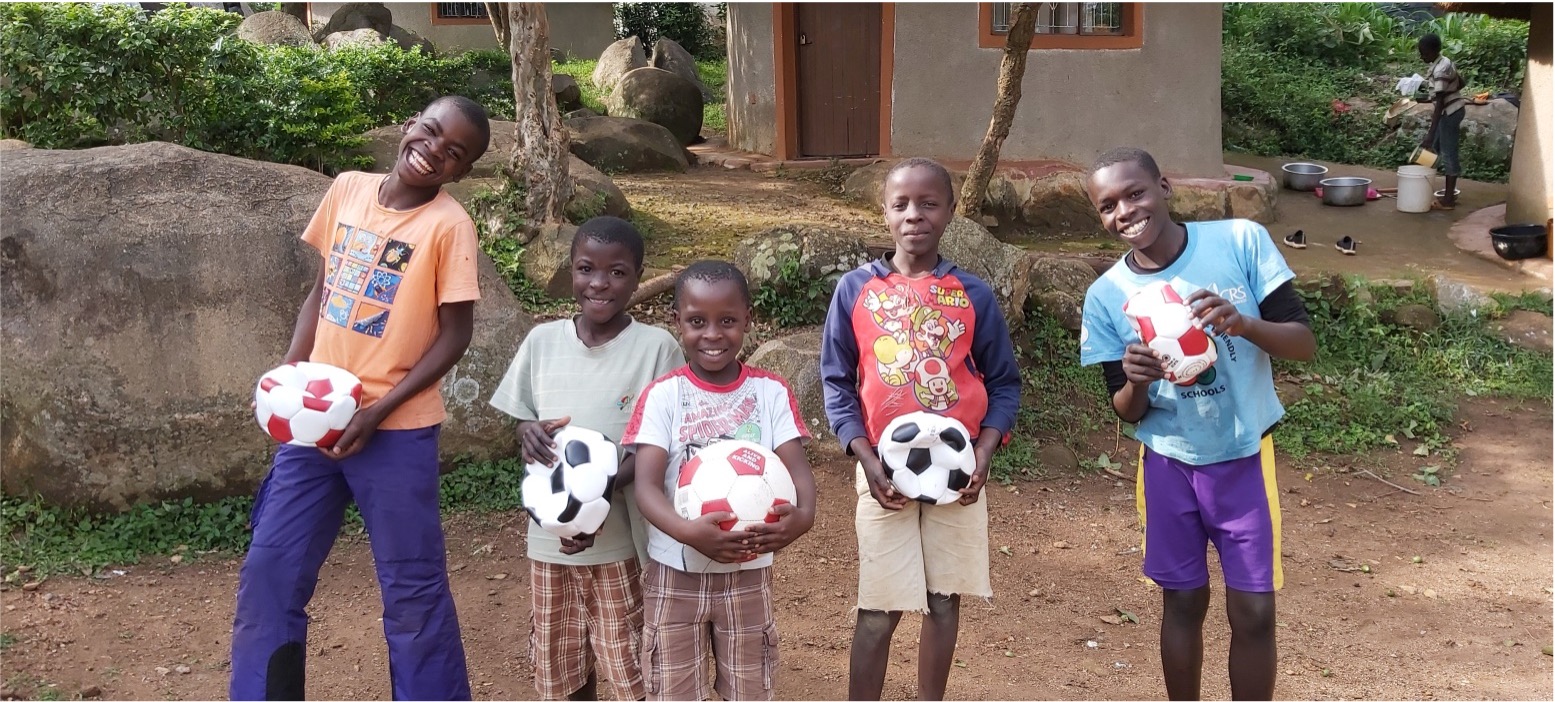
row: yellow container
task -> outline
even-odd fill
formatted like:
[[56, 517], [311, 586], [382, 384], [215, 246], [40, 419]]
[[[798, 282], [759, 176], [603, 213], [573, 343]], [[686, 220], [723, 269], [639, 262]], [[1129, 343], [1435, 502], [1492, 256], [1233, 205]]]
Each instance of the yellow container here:
[[1433, 152], [1423, 147], [1418, 147], [1410, 154], [1409, 162], [1415, 164], [1429, 168], [1433, 168], [1437, 160], [1437, 155]]

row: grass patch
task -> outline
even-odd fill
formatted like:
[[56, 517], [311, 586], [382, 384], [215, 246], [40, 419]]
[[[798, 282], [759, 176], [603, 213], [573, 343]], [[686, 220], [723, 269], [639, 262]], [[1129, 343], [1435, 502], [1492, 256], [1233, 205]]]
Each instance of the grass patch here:
[[1371, 300], [1359, 299], [1339, 307], [1316, 295], [1306, 298], [1319, 348], [1317, 360], [1306, 364], [1275, 361], [1276, 373], [1285, 381], [1299, 384], [1301, 398], [1287, 404], [1287, 416], [1275, 433], [1277, 446], [1297, 456], [1313, 453], [1351, 453], [1394, 447], [1400, 438], [1417, 440], [1428, 454], [1453, 455], [1447, 433], [1460, 397], [1490, 395], [1512, 398], [1549, 400], [1552, 377], [1550, 356], [1510, 345], [1488, 333], [1484, 320], [1466, 315], [1447, 315], [1436, 330], [1418, 331], [1390, 323], [1388, 312], [1406, 304], [1432, 304], [1418, 284], [1415, 292], [1401, 293], [1386, 287], [1371, 288]]
[[[188, 558], [212, 554], [229, 556], [243, 553], [249, 545], [248, 521], [254, 498], [242, 495], [204, 504], [187, 499], [140, 505], [122, 513], [108, 514], [50, 506], [37, 499], [23, 499], [7, 496], [0, 500], [0, 533], [4, 534], [6, 581], [13, 583], [28, 577], [40, 578], [59, 573], [93, 574], [107, 566], [141, 563], [145, 557], [181, 554]], [[524, 469], [516, 458], [492, 462], [467, 462], [441, 477], [440, 504], [443, 513], [508, 511], [520, 508], [519, 489]], [[364, 524], [354, 503], [348, 508], [342, 534], [362, 534]], [[17, 570], [18, 565], [30, 568], [27, 574]]]

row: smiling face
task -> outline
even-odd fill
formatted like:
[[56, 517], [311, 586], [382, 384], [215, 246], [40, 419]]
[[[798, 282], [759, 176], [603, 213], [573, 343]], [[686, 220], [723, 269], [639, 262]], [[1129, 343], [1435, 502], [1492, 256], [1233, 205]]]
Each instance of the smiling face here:
[[597, 329], [607, 327], [622, 318], [631, 296], [638, 286], [641, 270], [637, 267], [633, 253], [624, 245], [581, 236], [572, 250], [572, 290], [581, 312], [582, 320]]
[[679, 291], [673, 315], [685, 355], [693, 371], [704, 381], [718, 385], [727, 385], [739, 377], [739, 366], [737, 358], [750, 323], [749, 303], [743, 297], [738, 283], [732, 280], [707, 281], [693, 278], [685, 281], [683, 289]]
[[1096, 171], [1088, 181], [1088, 193], [1105, 229], [1136, 250], [1146, 250], [1156, 243], [1163, 231], [1172, 226], [1168, 201], [1171, 194], [1171, 186], [1164, 177], [1155, 177], [1141, 165], [1132, 161], [1121, 161]]
[[448, 102], [435, 102], [421, 112], [406, 121], [394, 171], [399, 180], [409, 186], [421, 188], [438, 187], [458, 180], [468, 173], [481, 154], [476, 152], [482, 142], [480, 130], [455, 106]]
[[937, 254], [939, 243], [954, 214], [954, 197], [943, 180], [932, 168], [917, 166], [893, 171], [884, 186], [884, 215], [898, 252], [918, 257]]

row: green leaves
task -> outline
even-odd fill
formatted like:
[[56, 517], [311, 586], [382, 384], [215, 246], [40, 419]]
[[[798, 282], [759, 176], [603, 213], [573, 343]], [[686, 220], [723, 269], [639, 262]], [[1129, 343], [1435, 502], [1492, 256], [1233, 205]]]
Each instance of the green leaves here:
[[830, 298], [836, 284], [835, 277], [824, 277], [813, 278], [803, 275], [797, 256], [789, 256], [782, 261], [777, 274], [773, 279], [759, 286], [752, 294], [752, 305], [758, 315], [774, 322], [782, 327], [793, 327], [817, 324], [824, 320]]

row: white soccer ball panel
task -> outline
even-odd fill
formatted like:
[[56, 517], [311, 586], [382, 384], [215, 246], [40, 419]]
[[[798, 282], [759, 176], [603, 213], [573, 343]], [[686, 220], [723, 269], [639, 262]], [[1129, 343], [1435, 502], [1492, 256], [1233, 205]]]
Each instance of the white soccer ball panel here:
[[582, 534], [592, 534], [598, 532], [607, 518], [611, 509], [611, 502], [607, 499], [596, 499], [583, 502], [579, 510], [571, 522], [571, 526], [575, 528]]
[[267, 400], [271, 413], [289, 421], [303, 410], [304, 391], [299, 387], [281, 385], [273, 388], [269, 391]]
[[302, 445], [316, 445], [331, 429], [328, 414], [305, 409], [289, 420], [289, 424], [293, 435], [292, 443]]
[[770, 484], [760, 476], [745, 475], [737, 477], [733, 482], [726, 498], [732, 512], [736, 515], [736, 519], [743, 522], [761, 522], [765, 520], [770, 510], [775, 504], [774, 495]]
[[690, 478], [690, 487], [706, 501], [727, 496], [731, 491], [736, 475], [732, 469], [725, 463], [705, 458], [699, 464]]
[[558, 469], [563, 471], [563, 478], [566, 488], [575, 497], [583, 502], [598, 500], [606, 496], [606, 491], [610, 486], [610, 475], [606, 474], [597, 464], [587, 464], [579, 466], [568, 465], [564, 460], [562, 466]]

